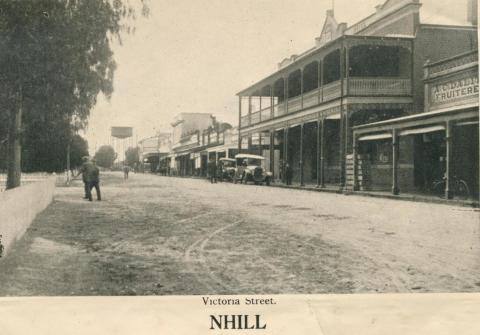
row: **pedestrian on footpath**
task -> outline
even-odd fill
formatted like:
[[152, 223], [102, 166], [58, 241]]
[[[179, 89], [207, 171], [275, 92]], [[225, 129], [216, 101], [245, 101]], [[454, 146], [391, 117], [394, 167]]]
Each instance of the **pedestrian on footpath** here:
[[217, 176], [220, 182], [223, 182], [224, 177], [223, 174], [223, 162], [221, 161], [218, 162], [217, 171]]
[[85, 155], [82, 159], [83, 163], [79, 169], [77, 174], [74, 178], [78, 177], [81, 173], [82, 175], [82, 180], [84, 184], [84, 199], [88, 199], [89, 198], [88, 194], [90, 193], [88, 174], [89, 176], [89, 172], [93, 167], [89, 157]]
[[89, 179], [89, 185], [88, 200], [92, 202], [92, 196], [91, 191], [94, 187], [95, 188], [98, 202], [99, 201], [101, 201], [101, 195], [99, 183], [100, 181], [99, 175], [100, 173], [99, 169], [96, 165], [96, 164], [95, 160], [92, 160], [92, 168], [90, 171], [88, 179]]
[[216, 177], [217, 169], [215, 159], [211, 158], [208, 164], [208, 173], [211, 183], [216, 183], [217, 181]]
[[285, 163], [285, 169], [286, 183], [287, 185], [291, 185], [292, 184], [293, 174], [293, 170], [289, 164], [290, 163]]
[[279, 163], [279, 179], [282, 181], [286, 181], [284, 172], [285, 170], [285, 165], [283, 160], [280, 160]]
[[124, 177], [125, 180], [128, 179], [129, 175], [130, 167], [127, 165], [126, 165], [123, 167]]

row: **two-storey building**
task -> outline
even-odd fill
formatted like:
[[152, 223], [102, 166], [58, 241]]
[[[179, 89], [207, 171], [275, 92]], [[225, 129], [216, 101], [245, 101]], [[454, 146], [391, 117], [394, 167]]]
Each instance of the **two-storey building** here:
[[209, 159], [217, 159], [229, 154], [235, 154], [231, 149], [237, 149], [237, 141], [231, 142], [231, 135], [232, 127], [229, 123], [218, 122], [213, 115], [205, 113], [180, 113], [172, 124], [173, 132], [173, 139], [172, 150], [166, 159], [170, 161], [173, 170], [173, 174], [184, 176], [206, 176], [207, 172], [207, 164]]
[[417, 114], [354, 127], [353, 138], [354, 146], [352, 178], [355, 190], [392, 191], [395, 195], [401, 192], [412, 193], [443, 193], [446, 198], [463, 198], [478, 199], [479, 191], [479, 103], [478, 72], [478, 51], [475, 50], [436, 62], [426, 62], [424, 74], [425, 98], [425, 112]]
[[411, 115], [424, 111], [423, 66], [427, 59], [434, 62], [477, 47], [476, 26], [451, 26], [420, 23], [420, 6], [419, 0], [389, 0], [378, 6], [372, 15], [349, 27], [344, 23], [337, 23], [333, 11], [329, 10], [320, 36], [316, 38], [314, 47], [299, 55], [294, 55], [280, 63], [277, 71], [238, 93], [239, 99], [239, 151], [263, 155], [268, 158], [270, 169], [276, 178], [283, 178], [283, 168], [287, 162], [293, 169], [295, 182], [302, 184], [315, 184], [320, 187], [332, 186], [342, 188], [353, 187], [352, 171], [351, 156], [353, 150], [352, 127], [363, 124]]

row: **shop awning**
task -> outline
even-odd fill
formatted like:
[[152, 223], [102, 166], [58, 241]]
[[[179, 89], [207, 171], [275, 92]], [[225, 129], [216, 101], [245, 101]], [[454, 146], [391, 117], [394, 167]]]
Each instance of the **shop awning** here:
[[479, 123], [479, 121], [478, 120], [475, 120], [471, 121], [459, 122], [454, 125], [459, 126], [463, 126], [474, 125], [478, 125]]
[[362, 141], [374, 140], [387, 139], [392, 138], [392, 134], [390, 133], [381, 133], [379, 134], [366, 135], [359, 137], [359, 139], [357, 140]]
[[421, 134], [438, 131], [445, 130], [445, 127], [442, 125], [435, 125], [437, 126], [421, 127], [423, 128], [408, 129], [400, 131], [399, 135], [402, 136], [412, 135], [417, 134]]
[[331, 120], [339, 120], [341, 119], [341, 115], [340, 113], [336, 113], [334, 114], [328, 115], [326, 118], [326, 119]]

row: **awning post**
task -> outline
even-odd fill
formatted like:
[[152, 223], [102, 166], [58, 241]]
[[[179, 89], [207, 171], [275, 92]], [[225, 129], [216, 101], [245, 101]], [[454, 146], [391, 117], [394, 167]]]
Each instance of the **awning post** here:
[[397, 195], [399, 194], [398, 179], [398, 175], [399, 143], [398, 130], [393, 128], [392, 133], [392, 194]]
[[452, 121], [446, 121], [446, 135], [445, 139], [446, 143], [446, 164], [445, 179], [446, 177], [445, 184], [445, 199], [452, 199], [454, 195], [452, 187], [453, 169], [452, 141]]
[[300, 186], [304, 186], [304, 141], [304, 124], [302, 123], [300, 127], [300, 172]]
[[354, 133], [353, 138], [352, 148], [353, 160], [353, 191], [358, 191], [359, 189], [358, 176], [358, 144], [357, 137]]
[[270, 133], [270, 144], [269, 148], [270, 154], [270, 171], [272, 174], [274, 180], [275, 177], [274, 165], [275, 155], [275, 142], [274, 144], [275, 136], [275, 130], [271, 130]]

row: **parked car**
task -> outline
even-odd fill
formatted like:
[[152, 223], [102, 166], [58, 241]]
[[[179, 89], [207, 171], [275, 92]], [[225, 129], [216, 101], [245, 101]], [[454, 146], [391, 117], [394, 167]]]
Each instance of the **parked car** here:
[[261, 165], [265, 158], [261, 156], [248, 154], [238, 154], [235, 156], [236, 164], [236, 168], [235, 172], [234, 181], [236, 183], [239, 181], [246, 184], [250, 181], [256, 184], [262, 184], [264, 183], [268, 186], [272, 180], [272, 173], [267, 170]]
[[233, 181], [235, 174], [235, 172], [236, 160], [232, 158], [221, 158], [219, 159], [220, 165], [220, 178], [223, 180], [229, 181]]

